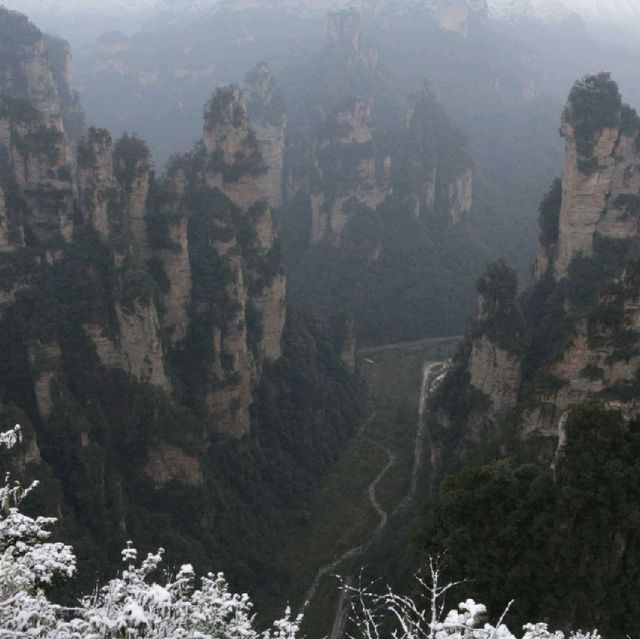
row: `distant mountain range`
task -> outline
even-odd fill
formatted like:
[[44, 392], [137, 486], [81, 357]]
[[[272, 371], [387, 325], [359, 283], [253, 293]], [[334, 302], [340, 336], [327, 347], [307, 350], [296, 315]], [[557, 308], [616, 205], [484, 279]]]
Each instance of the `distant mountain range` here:
[[623, 25], [630, 29], [640, 24], [640, 3], [635, 0], [489, 0], [490, 15], [497, 18], [515, 18], [528, 17], [545, 20], [562, 20], [572, 15], [581, 17], [586, 23], [600, 24], [608, 26]]
[[[185, 11], [199, 13], [210, 9], [229, 8], [245, 9], [258, 8], [284, 8], [290, 10], [324, 10], [338, 6], [370, 4], [375, 5], [381, 4], [381, 0], [366, 0], [358, 2], [347, 0], [5, 0], [4, 4], [9, 8], [19, 10], [25, 13], [51, 11], [73, 14], [94, 12], [113, 15], [150, 13], [157, 10]], [[640, 4], [635, 0], [488, 0], [490, 14], [497, 19], [529, 17], [546, 20], [563, 19], [572, 15], [579, 15], [586, 23], [600, 23], [611, 26], [618, 25], [640, 25]], [[427, 0], [441, 5], [458, 4], [461, 0]], [[413, 5], [425, 0], [405, 0]]]

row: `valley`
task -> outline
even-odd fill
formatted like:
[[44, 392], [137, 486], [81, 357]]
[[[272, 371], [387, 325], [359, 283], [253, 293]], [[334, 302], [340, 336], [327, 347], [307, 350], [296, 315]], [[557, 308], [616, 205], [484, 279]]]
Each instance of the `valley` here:
[[[362, 425], [353, 441], [329, 473], [310, 502], [311, 507], [303, 522], [292, 522], [279, 561], [284, 565], [297, 567], [292, 577], [294, 588], [287, 591], [287, 600], [305, 612], [305, 631], [311, 636], [332, 635], [337, 638], [343, 636], [348, 600], [341, 596], [340, 581], [351, 582], [358, 577], [360, 569], [371, 561], [372, 549], [386, 547], [387, 524], [393, 525], [393, 535], [407, 535], [411, 513], [416, 509], [416, 491], [428, 485], [429, 465], [424, 463], [429, 457], [428, 440], [425, 431], [428, 400], [446, 369], [446, 361], [455, 351], [460, 338], [452, 337], [389, 345], [364, 349], [357, 356], [365, 378], [372, 414]], [[306, 590], [301, 586], [311, 584]]]
[[33, 17], [0, 5], [0, 470], [7, 478], [0, 490], [0, 639], [388, 639], [628, 639], [639, 634], [634, 608], [640, 595], [640, 114], [640, 47], [629, 28], [640, 17], [631, 2], [599, 4], [585, 0], [362, 0], [345, 6], [340, 0], [188, 0], [115, 4], [104, 14], [101, 1], [28, 0]]

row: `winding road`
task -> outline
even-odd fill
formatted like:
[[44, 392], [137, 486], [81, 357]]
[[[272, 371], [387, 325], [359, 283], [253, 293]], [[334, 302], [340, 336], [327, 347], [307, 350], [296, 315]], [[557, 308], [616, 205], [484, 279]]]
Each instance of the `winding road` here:
[[[379, 519], [377, 526], [366, 543], [352, 548], [319, 569], [313, 583], [307, 592], [302, 610], [304, 612], [315, 596], [322, 580], [327, 574], [331, 574], [338, 566], [347, 560], [360, 556], [375, 542], [382, 536], [390, 517], [394, 516], [401, 510], [408, 508], [414, 500], [417, 491], [418, 481], [423, 464], [423, 453], [426, 424], [425, 416], [428, 409], [428, 401], [431, 394], [438, 386], [449, 370], [450, 362], [426, 362], [423, 367], [419, 402], [418, 421], [414, 451], [414, 460], [409, 490], [390, 516], [378, 502], [376, 492], [378, 486], [396, 462], [396, 455], [385, 446], [368, 437], [365, 439], [387, 453], [388, 462], [368, 487], [368, 498]], [[348, 617], [349, 599], [347, 588], [353, 581], [353, 575], [347, 575], [344, 580], [345, 587], [341, 592], [329, 639], [342, 639]], [[368, 425], [376, 418], [374, 413], [361, 428], [360, 433], [364, 434]]]

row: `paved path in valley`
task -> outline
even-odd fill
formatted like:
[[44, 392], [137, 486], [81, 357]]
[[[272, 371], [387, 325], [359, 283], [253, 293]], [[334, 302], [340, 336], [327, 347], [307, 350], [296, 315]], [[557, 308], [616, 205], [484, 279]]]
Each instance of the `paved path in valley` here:
[[[315, 596], [324, 577], [333, 573], [344, 562], [362, 555], [370, 545], [380, 539], [390, 518], [401, 510], [409, 507], [415, 498], [419, 478], [423, 465], [423, 454], [426, 425], [425, 415], [428, 409], [428, 400], [448, 371], [450, 362], [426, 362], [423, 367], [419, 402], [418, 421], [414, 451], [414, 460], [409, 490], [390, 516], [377, 500], [377, 487], [397, 461], [396, 455], [385, 446], [366, 436], [366, 440], [383, 450], [387, 456], [387, 463], [367, 488], [368, 499], [378, 516], [378, 524], [366, 543], [351, 548], [319, 569], [313, 582], [306, 594], [302, 612], [309, 606]], [[332, 628], [329, 639], [342, 639], [348, 617], [349, 605], [349, 598], [347, 590], [343, 589], [340, 595]], [[359, 432], [362, 436], [377, 414], [373, 414], [361, 428]], [[343, 585], [347, 587], [353, 582], [353, 575], [347, 575]], [[444, 338], [438, 341], [447, 341], [453, 338]], [[382, 350], [390, 350], [396, 346], [391, 346]], [[419, 343], [410, 343], [411, 347]], [[424, 345], [424, 339], [419, 344]]]

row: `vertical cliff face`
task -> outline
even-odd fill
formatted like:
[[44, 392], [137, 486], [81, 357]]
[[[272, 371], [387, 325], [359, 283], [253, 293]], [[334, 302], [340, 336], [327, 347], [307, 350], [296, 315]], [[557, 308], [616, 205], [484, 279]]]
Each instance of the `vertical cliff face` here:
[[276, 85], [269, 65], [265, 63], [259, 63], [248, 75], [246, 79], [247, 89], [247, 110], [251, 127], [255, 132], [266, 167], [266, 171], [263, 178], [263, 189], [267, 203], [273, 209], [278, 209], [282, 206], [285, 145], [285, 139], [287, 122], [283, 99]]
[[[384, 187], [385, 177], [378, 178], [372, 126], [371, 105], [366, 101], [354, 99], [349, 100], [332, 114], [320, 128], [313, 150], [315, 161], [316, 179], [312, 181], [311, 196], [311, 243], [329, 242], [337, 246], [343, 241], [350, 219], [367, 209], [373, 212], [382, 202], [388, 193]], [[391, 159], [387, 158], [385, 172], [389, 173]]]
[[[77, 96], [71, 87], [69, 50], [65, 42], [47, 39], [21, 15], [3, 11], [0, 22], [6, 49], [0, 72], [0, 144], [3, 150], [3, 171], [0, 243], [8, 261], [17, 252], [38, 252], [34, 265], [43, 270], [43, 277], [54, 277], [78, 252], [79, 238], [94, 244], [92, 262], [75, 275], [102, 292], [74, 317], [104, 370], [122, 371], [137, 381], [171, 391], [168, 353], [186, 340], [192, 328], [194, 262], [198, 264], [189, 242], [198, 224], [189, 219], [203, 207], [193, 193], [205, 186], [220, 203], [207, 246], [198, 248], [220, 262], [221, 282], [226, 278], [225, 293], [226, 314], [210, 329], [214, 353], [209, 364], [212, 379], [206, 388], [210, 427], [213, 432], [239, 437], [249, 432], [249, 409], [265, 363], [279, 358], [285, 318], [285, 279], [269, 199], [278, 200], [274, 184], [281, 180], [282, 159], [269, 175], [255, 134], [249, 125], [244, 93], [235, 86], [215, 94], [207, 110], [201, 159], [181, 168], [167, 179], [154, 179], [147, 145], [134, 136], [125, 135], [114, 144], [107, 131], [91, 129], [74, 149], [76, 130], [66, 131], [79, 125]], [[49, 417], [61, 395], [52, 391], [64, 369], [66, 328], [63, 324], [36, 333], [28, 339], [29, 358], [34, 372], [34, 389], [42, 419]], [[279, 143], [270, 152], [283, 156], [284, 120], [275, 122], [276, 98], [267, 68], [259, 66], [251, 97], [264, 129], [276, 127]], [[19, 291], [31, 288], [32, 274], [13, 268], [3, 284], [2, 300], [11, 303]]]
[[441, 29], [455, 33], [465, 38], [469, 36], [470, 32], [473, 27], [486, 22], [489, 10], [487, 0], [448, 0], [436, 2], [434, 7], [438, 20], [439, 25]]
[[114, 170], [113, 145], [110, 134], [106, 130], [91, 129], [80, 145], [78, 151], [78, 184], [80, 201], [85, 220], [93, 227], [103, 240], [108, 240], [110, 235], [109, 212], [110, 201], [116, 188], [116, 184]]
[[517, 292], [517, 277], [504, 263], [491, 264], [478, 282], [479, 299], [477, 320], [472, 335], [468, 369], [471, 386], [488, 398], [490, 414], [494, 416], [503, 415], [516, 406], [522, 377], [520, 350], [523, 329], [521, 317], [515, 303]]
[[404, 139], [394, 165], [396, 169], [394, 176], [395, 193], [403, 196], [417, 220], [446, 216], [449, 225], [457, 225], [473, 208], [474, 183], [473, 168], [469, 159], [459, 152], [467, 146], [463, 136], [453, 129], [430, 91], [426, 89], [410, 97], [405, 114]]
[[494, 266], [480, 282], [481, 294], [477, 321], [459, 365], [465, 373], [451, 378], [459, 397], [470, 391], [480, 391], [484, 398], [472, 397], [461, 418], [452, 393], [446, 401], [443, 423], [451, 424], [457, 414], [458, 426], [472, 431], [482, 421], [499, 428], [509, 413], [521, 440], [536, 442], [546, 456], [552, 455], [563, 438], [568, 415], [579, 405], [592, 401], [620, 411], [627, 420], [636, 418], [640, 412], [637, 399], [640, 376], [640, 333], [638, 259], [640, 200], [640, 120], [635, 111], [623, 104], [617, 86], [607, 73], [581, 79], [572, 90], [562, 118], [561, 133], [567, 143], [565, 171], [562, 181], [556, 180], [540, 206], [541, 250], [536, 267], [537, 283], [516, 301], [514, 284]]
[[0, 18], [0, 85], [3, 95], [27, 99], [40, 115], [45, 126], [64, 132], [73, 140], [77, 140], [82, 133], [84, 117], [77, 92], [72, 87], [70, 50], [68, 44], [61, 39], [50, 36], [44, 36], [25, 16], [2, 8]]
[[330, 46], [352, 63], [361, 63], [366, 68], [372, 70], [378, 65], [378, 51], [367, 43], [363, 36], [362, 16], [356, 10], [343, 10], [341, 11], [331, 12], [327, 15], [326, 26], [327, 39]]
[[[282, 160], [269, 175], [261, 150], [274, 140], [270, 155], [281, 157], [285, 122], [269, 115], [277, 110], [277, 96], [262, 66], [251, 99], [263, 135], [260, 139], [250, 126], [244, 92], [234, 86], [217, 92], [207, 107], [203, 138], [192, 153], [176, 157], [165, 175], [155, 175], [146, 144], [131, 134], [114, 141], [106, 130], [80, 131], [76, 98], [70, 85], [68, 47], [57, 41], [48, 42], [25, 18], [0, 9], [0, 388], [0, 418], [2, 429], [21, 422], [28, 437], [21, 454], [0, 461], [1, 466], [40, 480], [50, 514], [61, 512], [62, 534], [94, 562], [92, 569], [112, 572], [106, 547], [132, 537], [163, 545], [178, 556], [193, 552], [208, 570], [207, 557], [230, 572], [239, 563], [246, 579], [265, 583], [271, 562], [265, 556], [274, 539], [261, 528], [277, 531], [276, 520], [298, 500], [337, 453], [359, 418], [356, 386], [341, 361], [351, 364], [353, 342], [334, 344], [329, 329], [295, 318], [285, 326], [286, 277], [270, 202], [277, 203]], [[282, 477], [284, 472], [296, 490], [265, 478]], [[251, 535], [253, 542], [239, 549], [234, 540]]]
[[66, 135], [74, 142], [77, 142], [84, 132], [85, 125], [84, 118], [84, 113], [78, 92], [73, 87], [72, 64], [71, 50], [69, 44], [60, 38], [49, 35], [44, 36], [45, 49], [59, 98], [62, 118]]
[[544, 246], [536, 268], [539, 278], [550, 265], [556, 278], [561, 279], [567, 275], [570, 263], [578, 254], [593, 255], [595, 244], [599, 238], [630, 239], [638, 236], [638, 223], [635, 211], [640, 185], [640, 146], [637, 141], [640, 133], [640, 121], [636, 113], [622, 102], [617, 86], [606, 73], [583, 79], [574, 86], [562, 118], [561, 132], [566, 142], [566, 154], [561, 205], [554, 241]]
[[203, 147], [204, 154], [186, 193], [188, 198], [196, 189], [198, 181], [221, 196], [221, 210], [213, 213], [210, 244], [217, 257], [224, 260], [227, 283], [224, 290], [226, 321], [212, 326], [213, 359], [209, 365], [213, 383], [206, 392], [211, 429], [238, 437], [248, 434], [250, 423], [249, 408], [253, 399], [253, 390], [259, 383], [265, 362], [278, 359], [281, 354], [282, 335], [286, 318], [286, 283], [276, 231], [265, 186], [268, 181], [267, 170], [257, 137], [249, 124], [245, 93], [236, 86], [216, 91], [205, 111]]

